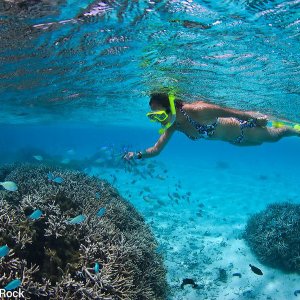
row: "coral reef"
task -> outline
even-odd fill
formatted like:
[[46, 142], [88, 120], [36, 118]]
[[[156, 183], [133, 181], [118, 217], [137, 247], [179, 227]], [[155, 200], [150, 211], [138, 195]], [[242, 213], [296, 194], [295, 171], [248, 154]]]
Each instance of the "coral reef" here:
[[[10, 249], [9, 253], [0, 259], [0, 286], [4, 286], [14, 279], [21, 279], [21, 288], [29, 299], [137, 299], [165, 299], [167, 293], [166, 274], [161, 255], [156, 252], [157, 245], [149, 228], [131, 204], [122, 199], [115, 189], [105, 181], [87, 176], [77, 171], [65, 170], [54, 167], [26, 165], [8, 165], [0, 168], [0, 181], [9, 180], [17, 183], [18, 189], [15, 193], [0, 189], [0, 246], [7, 244]], [[43, 214], [35, 219], [30, 217], [38, 208]], [[64, 179], [58, 183], [49, 179], [49, 175]], [[86, 216], [79, 222], [69, 222], [79, 215]], [[106, 208], [101, 213], [97, 215], [100, 208]]]
[[261, 262], [276, 268], [289, 272], [300, 272], [300, 204], [282, 203], [277, 204], [271, 204], [263, 211], [254, 215], [249, 219], [243, 236], [254, 253]]

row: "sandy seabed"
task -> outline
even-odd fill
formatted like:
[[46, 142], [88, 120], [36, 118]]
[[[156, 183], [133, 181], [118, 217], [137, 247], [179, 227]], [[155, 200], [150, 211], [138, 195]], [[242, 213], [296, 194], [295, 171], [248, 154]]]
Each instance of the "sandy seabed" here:
[[[146, 222], [150, 225], [160, 245], [158, 250], [163, 254], [168, 273], [168, 282], [171, 288], [170, 300], [191, 300], [210, 299], [227, 300], [250, 299], [287, 300], [296, 298], [294, 291], [300, 289], [300, 276], [296, 274], [286, 274], [280, 271], [261, 264], [252, 253], [241, 236], [249, 216], [264, 209], [268, 203], [287, 201], [300, 203], [300, 196], [297, 177], [292, 174], [285, 177], [279, 169], [266, 171], [265, 166], [246, 168], [241, 165], [231, 165], [225, 162], [217, 162], [213, 165], [209, 164], [179, 165], [171, 162], [165, 163], [156, 159], [150, 163], [155, 166], [151, 171], [151, 177], [140, 176], [130, 172], [106, 168], [94, 168], [89, 170], [89, 174], [105, 178], [117, 187], [122, 196], [132, 202], [145, 218]], [[192, 278], [198, 285], [197, 289], [187, 284], [182, 290], [181, 285], [183, 278]], [[263, 276], [257, 275], [250, 270], [249, 263], [263, 270]], [[232, 276], [238, 272], [242, 276]]]

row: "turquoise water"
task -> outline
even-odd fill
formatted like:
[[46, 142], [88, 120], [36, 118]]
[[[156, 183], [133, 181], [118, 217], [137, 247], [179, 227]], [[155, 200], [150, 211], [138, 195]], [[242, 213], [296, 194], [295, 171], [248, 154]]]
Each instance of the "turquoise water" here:
[[[161, 246], [168, 272], [168, 281], [171, 287], [171, 299], [248, 299], [251, 295], [256, 299], [292, 299], [294, 290], [299, 289], [299, 275], [289, 274], [261, 265], [239, 237], [250, 215], [262, 210], [270, 203], [284, 201], [300, 204], [299, 173], [300, 140], [294, 136], [278, 142], [254, 147], [238, 147], [222, 142], [201, 140], [193, 143], [180, 133], [176, 133], [161, 155], [146, 162], [138, 161], [137, 168], [145, 172], [150, 161], [156, 166], [151, 177], [126, 171], [121, 161], [111, 161], [110, 152], [120, 153], [125, 149], [140, 150], [154, 144], [158, 137], [158, 127], [148, 122], [145, 115], [148, 110], [148, 97], [150, 92], [166, 86], [174, 88], [180, 97], [192, 102], [200, 98], [238, 109], [256, 110], [274, 117], [300, 122], [300, 51], [299, 47], [300, 1], [159, 1], [98, 1], [57, 1], [50, 5], [45, 2], [33, 2], [27, 7], [6, 1], [0, 3], [0, 81], [1, 99], [0, 122], [0, 164], [26, 160], [35, 164], [44, 163], [33, 156], [42, 156], [44, 161], [52, 159], [67, 164], [76, 159], [78, 168], [87, 174], [106, 179], [119, 189], [122, 196], [134, 204], [151, 227]], [[243, 276], [241, 282], [230, 278], [227, 283], [216, 284], [219, 267], [231, 272], [241, 272]], [[181, 279], [190, 277], [204, 285], [205, 289], [195, 290], [190, 288], [180, 289]], [[249, 262], [264, 269], [265, 275], [261, 280], [252, 276], [248, 269]], [[180, 199], [173, 198], [174, 193], [179, 193]]]
[[7, 123], [50, 122], [54, 120], [88, 120], [100, 124], [109, 122], [134, 124], [131, 117], [140, 122], [144, 121], [143, 114], [146, 110], [147, 94], [163, 86], [174, 87], [181, 96], [190, 101], [202, 98], [218, 103], [239, 108], [261, 110], [267, 113], [299, 122], [299, 1], [189, 1], [105, 1], [101, 2], [61, 0], [49, 5], [45, 1], [33, 2], [27, 7], [3, 0], [0, 7], [1, 29], [0, 36], [1, 40], [0, 47], [1, 54], [0, 71], [2, 98], [1, 121]]

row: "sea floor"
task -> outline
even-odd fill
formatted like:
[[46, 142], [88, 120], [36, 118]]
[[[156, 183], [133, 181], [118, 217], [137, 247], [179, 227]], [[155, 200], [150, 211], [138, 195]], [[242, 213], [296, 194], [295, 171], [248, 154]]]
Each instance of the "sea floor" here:
[[[297, 168], [290, 170], [289, 176], [285, 176], [280, 166], [275, 164], [266, 171], [265, 163], [258, 163], [254, 166], [246, 168], [244, 163], [229, 163], [225, 161], [212, 161], [193, 163], [153, 159], [139, 162], [130, 172], [119, 169], [97, 167], [88, 169], [88, 174], [107, 179], [116, 187], [124, 198], [130, 201], [145, 218], [146, 222], [150, 225], [159, 243], [159, 251], [163, 254], [168, 273], [167, 277], [171, 290], [170, 300], [181, 300], [218, 299], [222, 300], [253, 299], [283, 300], [296, 299], [294, 291], [300, 289], [300, 276], [296, 274], [287, 274], [259, 263], [241, 237], [249, 216], [264, 209], [268, 203], [287, 201], [300, 203], [300, 196], [297, 176], [293, 173]], [[182, 290], [181, 285], [183, 278], [192, 278], [198, 285], [197, 289], [187, 284]], [[250, 270], [249, 263], [258, 267], [264, 272], [263, 276], [257, 275]], [[241, 277], [232, 275], [240, 272]]]

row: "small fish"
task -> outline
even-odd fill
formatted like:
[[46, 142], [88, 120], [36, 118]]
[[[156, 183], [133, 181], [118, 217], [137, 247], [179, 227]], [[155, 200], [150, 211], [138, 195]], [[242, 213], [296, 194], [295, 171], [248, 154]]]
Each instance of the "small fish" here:
[[94, 162], [99, 164], [103, 164], [107, 161], [103, 158], [99, 158], [94, 161]]
[[174, 197], [178, 199], [179, 199], [182, 197], [178, 194], [180, 193], [174, 192], [173, 194], [173, 198]]
[[151, 201], [151, 199], [149, 197], [144, 195], [143, 198], [144, 201], [150, 203]]
[[37, 209], [29, 215], [28, 218], [35, 220], [40, 218], [42, 215], [43, 214], [41, 210]]
[[[199, 209], [199, 211], [195, 214], [199, 217], [203, 217], [203, 210]], [[234, 275], [233, 274], [233, 276], [234, 276]]]
[[83, 222], [86, 218], [84, 215], [79, 215], [73, 218], [68, 221], [69, 224], [79, 224]]
[[98, 201], [100, 198], [100, 193], [98, 192], [95, 193], [95, 197]]
[[195, 280], [191, 279], [186, 278], [184, 279], [183, 280], [181, 285], [181, 289], [182, 289], [185, 287], [183, 286], [189, 284], [192, 285], [193, 288], [197, 288], [199, 286], [193, 281]]
[[76, 154], [75, 153], [74, 149], [71, 149], [67, 151], [67, 154], [72, 155]]
[[70, 159], [69, 158], [65, 158], [61, 160], [62, 165], [63, 164], [66, 164], [70, 163]]
[[143, 173], [138, 174], [144, 179], [147, 180], [147, 176]]
[[52, 181], [56, 183], [60, 183], [59, 184], [63, 183], [64, 179], [61, 177], [57, 177], [52, 180]]
[[9, 248], [7, 245], [3, 245], [5, 246], [0, 247], [0, 257], [2, 257], [6, 256], [9, 252], [10, 249]]
[[165, 206], [167, 204], [165, 202], [159, 199], [157, 200], [157, 204], [161, 206]]
[[169, 199], [173, 201], [174, 199], [172, 195], [170, 194], [172, 193], [168, 193], [168, 197], [171, 198]]
[[105, 208], [100, 208], [97, 213], [97, 216], [100, 217], [101, 217], [105, 214], [106, 210]]
[[161, 180], [165, 180], [166, 178], [166, 177], [160, 174], [159, 175], [158, 174], [156, 178], [160, 179]]
[[42, 161], [43, 159], [44, 158], [40, 155], [34, 155], [33, 158], [34, 158], [38, 161]]
[[113, 174], [109, 175], [111, 176], [113, 180], [112, 182], [113, 186], [116, 182], [117, 181], [117, 177]]
[[4, 288], [7, 292], [8, 291], [13, 290], [20, 286], [22, 282], [21, 281], [20, 279], [16, 279], [14, 280], [13, 280], [7, 284]]
[[4, 189], [8, 190], [9, 191], [17, 191], [18, 189], [17, 184], [12, 181], [3, 181], [5, 182], [0, 182], [0, 185], [2, 185]]
[[263, 275], [263, 272], [258, 268], [250, 264], [249, 265], [250, 267], [253, 272], [258, 275]]
[[149, 194], [147, 195], [150, 200], [159, 200], [158, 196], [154, 194]]
[[296, 297], [299, 293], [300, 295], [300, 290], [296, 290], [295, 289], [294, 294]]
[[240, 278], [242, 277], [241, 273], [233, 273], [232, 276], [236, 276]]
[[96, 262], [94, 268], [94, 270], [96, 274], [99, 273], [100, 267], [99, 263]]
[[52, 174], [50, 171], [47, 175], [49, 181], [52, 181], [54, 178], [53, 172]]

